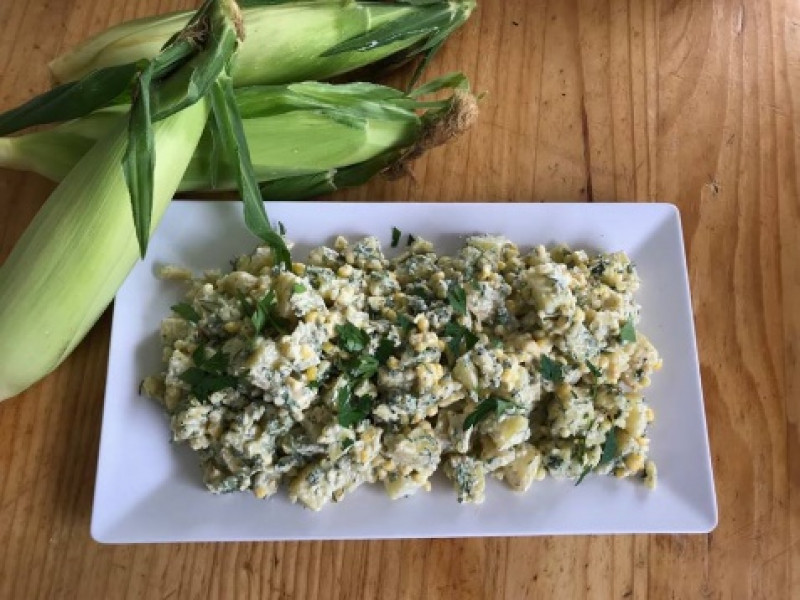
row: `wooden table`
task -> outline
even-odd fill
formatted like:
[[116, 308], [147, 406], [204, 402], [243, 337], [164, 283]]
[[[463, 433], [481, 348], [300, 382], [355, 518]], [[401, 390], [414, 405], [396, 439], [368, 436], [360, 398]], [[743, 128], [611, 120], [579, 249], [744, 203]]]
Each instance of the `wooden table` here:
[[[683, 217], [720, 513], [719, 527], [710, 535], [589, 537], [420, 541], [101, 546], [89, 539], [89, 528], [111, 316], [107, 313], [61, 368], [27, 392], [0, 405], [0, 598], [329, 598], [524, 598], [558, 597], [625, 598], [800, 598], [800, 371], [797, 367], [800, 348], [800, 3], [791, 0], [687, 1], [482, 0], [480, 10], [435, 60], [434, 72], [464, 69], [478, 90], [488, 91], [479, 125], [469, 136], [417, 163], [415, 181], [379, 182], [339, 195], [340, 199], [452, 201], [456, 200], [573, 201], [657, 200], [678, 204]], [[189, 1], [32, 0], [0, 3], [0, 109], [9, 108], [48, 86], [47, 60], [83, 38], [121, 20], [190, 5]], [[0, 175], [0, 261], [5, 257], [53, 186], [39, 177], [2, 171]]]

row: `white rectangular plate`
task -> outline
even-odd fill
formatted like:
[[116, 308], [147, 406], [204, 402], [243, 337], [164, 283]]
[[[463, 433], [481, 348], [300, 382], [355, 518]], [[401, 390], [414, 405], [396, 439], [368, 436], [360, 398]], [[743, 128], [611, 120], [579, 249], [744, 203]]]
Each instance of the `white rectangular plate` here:
[[157, 280], [154, 272], [159, 264], [181, 264], [195, 269], [228, 268], [231, 257], [250, 252], [259, 242], [244, 228], [239, 202], [173, 202], [150, 243], [147, 258], [137, 265], [120, 290], [115, 302], [101, 441], [91, 529], [94, 539], [104, 543], [437, 537], [680, 532], [706, 532], [716, 527], [717, 513], [679, 214], [674, 206], [663, 204], [545, 204], [269, 203], [270, 218], [282, 221], [296, 246], [294, 252], [304, 260], [310, 247], [331, 242], [336, 233], [351, 237], [377, 235], [389, 250], [392, 225], [435, 242], [438, 252], [455, 252], [465, 234], [480, 232], [505, 235], [522, 247], [563, 242], [577, 248], [598, 251], [625, 250], [636, 264], [643, 282], [638, 298], [642, 306], [642, 328], [662, 354], [664, 365], [646, 394], [657, 415], [651, 430], [652, 457], [659, 467], [658, 489], [651, 491], [637, 481], [590, 475], [577, 488], [572, 481], [545, 480], [520, 494], [491, 479], [483, 505], [459, 505], [448, 483], [436, 480], [431, 492], [392, 502], [378, 485], [364, 485], [341, 502], [316, 513], [289, 502], [284, 492], [264, 502], [247, 492], [216, 496], [205, 490], [194, 453], [183, 445], [171, 445], [168, 420], [157, 403], [137, 394], [141, 379], [160, 370], [159, 322], [182, 297], [182, 284]]

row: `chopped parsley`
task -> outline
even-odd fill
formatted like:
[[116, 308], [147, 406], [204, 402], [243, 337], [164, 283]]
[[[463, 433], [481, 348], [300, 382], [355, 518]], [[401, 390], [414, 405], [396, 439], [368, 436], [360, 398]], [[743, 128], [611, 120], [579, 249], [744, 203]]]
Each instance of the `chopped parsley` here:
[[204, 400], [213, 393], [228, 388], [235, 388], [239, 381], [236, 377], [226, 373], [229, 362], [229, 356], [220, 351], [206, 358], [205, 345], [200, 344], [192, 355], [194, 365], [180, 375], [180, 379], [189, 385], [193, 395], [200, 400]]
[[354, 396], [352, 385], [350, 384], [341, 387], [337, 395], [338, 421], [342, 427], [350, 427], [359, 423], [365, 419], [371, 410], [371, 399], [366, 396]]
[[402, 236], [402, 232], [396, 227], [392, 227], [391, 247], [396, 249]]
[[558, 383], [562, 382], [564, 378], [563, 365], [545, 355], [542, 354], [540, 364], [540, 372], [544, 379], [548, 380], [554, 383]]
[[450, 338], [447, 345], [453, 355], [457, 357], [461, 355], [462, 342], [466, 349], [465, 352], [469, 352], [476, 345], [479, 340], [478, 336], [468, 328], [453, 322], [448, 322], [444, 329], [444, 334]]
[[190, 322], [197, 323], [201, 318], [200, 314], [188, 303], [179, 303], [171, 306], [171, 310], [179, 316]]
[[585, 361], [585, 363], [592, 375], [597, 378], [601, 378], [602, 376], [602, 372], [594, 365], [589, 361]]
[[413, 322], [405, 315], [402, 314], [397, 317], [397, 324], [400, 328], [403, 333], [407, 333], [413, 326]]
[[363, 354], [351, 358], [342, 364], [342, 370], [348, 373], [351, 377], [358, 378], [369, 378], [376, 374], [379, 364], [378, 359], [371, 355]]
[[278, 222], [278, 227], [280, 235], [285, 235], [286, 233], [286, 228], [283, 222], [281, 221]]
[[619, 334], [621, 340], [627, 342], [635, 342], [637, 339], [635, 328], [632, 320], [627, 320], [622, 327]]
[[295, 294], [299, 294], [304, 292], [307, 290], [306, 286], [301, 283], [294, 283], [292, 289], [293, 293]]
[[287, 334], [289, 322], [275, 313], [277, 306], [277, 300], [274, 290], [270, 290], [264, 297], [257, 302], [250, 316], [256, 335], [264, 331], [267, 325], [280, 334]]
[[412, 234], [408, 234], [406, 246], [410, 246], [415, 242], [417, 238], [413, 235]]
[[392, 356], [395, 349], [394, 343], [388, 338], [383, 338], [380, 342], [375, 352], [375, 357], [379, 364], [385, 364], [390, 357]]
[[479, 403], [475, 410], [466, 417], [463, 423], [463, 430], [467, 431], [492, 414], [499, 416], [516, 407], [515, 403], [493, 396], [492, 396]]
[[350, 353], [356, 353], [360, 352], [366, 348], [369, 342], [369, 335], [363, 330], [348, 322], [347, 322], [343, 325], [336, 325], [336, 331], [339, 337], [338, 345], [344, 350]]
[[616, 456], [618, 445], [617, 431], [614, 427], [608, 433], [603, 446], [601, 458], [599, 464], [603, 465], [613, 461]]
[[457, 314], [462, 315], [466, 315], [467, 313], [466, 294], [463, 288], [457, 283], [453, 283], [448, 290], [447, 298], [450, 305]]

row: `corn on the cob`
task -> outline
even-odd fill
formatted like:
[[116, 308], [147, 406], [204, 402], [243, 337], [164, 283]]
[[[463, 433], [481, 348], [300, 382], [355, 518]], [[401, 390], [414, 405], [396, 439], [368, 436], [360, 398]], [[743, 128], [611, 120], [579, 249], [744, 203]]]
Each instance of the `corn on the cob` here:
[[55, 368], [70, 353], [108, 305], [136, 261], [140, 249], [168, 205], [197, 146], [212, 109], [216, 120], [234, 124], [239, 112], [232, 110], [218, 116], [220, 105], [213, 92], [226, 89], [227, 68], [235, 54], [241, 34], [238, 7], [233, 0], [206, 0], [189, 26], [201, 26], [209, 42], [200, 46], [187, 38], [198, 30], [182, 31], [157, 58], [148, 64], [137, 79], [137, 94], [128, 114], [122, 115], [74, 167], [47, 200], [0, 269], [0, 401], [17, 394]]
[[[418, 142], [427, 126], [442, 120], [455, 101], [454, 97], [443, 101], [423, 103], [402, 92], [383, 86], [364, 83], [337, 85], [309, 82], [284, 86], [257, 86], [237, 89], [236, 95], [257, 180], [262, 183], [265, 198], [299, 199], [362, 183], [397, 160], [404, 151]], [[0, 167], [34, 171], [56, 181], [60, 181], [127, 108], [119, 106], [97, 111], [88, 116], [48, 130], [10, 138], [0, 138]], [[179, 186], [181, 191], [226, 190], [235, 187], [229, 166], [215, 154], [211, 129], [207, 128]], [[447, 87], [466, 86], [466, 79], [456, 74], [446, 78]]]
[[[354, 0], [321, 0], [298, 2], [277, 2], [273, 0], [248, 2], [243, 14], [247, 35], [239, 52], [233, 74], [236, 86], [289, 83], [295, 81], [324, 79], [353, 70], [399, 53], [409, 55], [434, 47], [467, 20], [475, 6], [475, 0], [443, 0], [420, 3], [397, 0], [389, 2], [358, 2]], [[190, 16], [189, 11], [134, 20], [115, 26], [97, 35], [50, 63], [51, 72], [59, 82], [74, 81], [97, 69], [129, 63], [154, 56], [171, 35], [185, 26]]]
[[[130, 209], [130, 202], [120, 162], [127, 145], [126, 119], [122, 117], [107, 135], [90, 149], [49, 198], [0, 268], [0, 401], [17, 394], [51, 371], [66, 358], [107, 306], [138, 258], [138, 247]], [[208, 109], [204, 100], [197, 104], [155, 124], [155, 148], [158, 156], [154, 176], [153, 228], [157, 223], [179, 184], [183, 171], [205, 127]]]

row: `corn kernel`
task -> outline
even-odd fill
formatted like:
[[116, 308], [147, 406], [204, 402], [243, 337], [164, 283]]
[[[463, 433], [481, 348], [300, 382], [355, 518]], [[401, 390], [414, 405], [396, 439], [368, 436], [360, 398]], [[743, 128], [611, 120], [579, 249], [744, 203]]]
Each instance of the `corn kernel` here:
[[638, 453], [634, 453], [625, 458], [625, 463], [626, 467], [632, 472], [636, 472], [642, 469], [644, 465], [644, 460], [642, 456]]
[[328, 353], [328, 354], [334, 351], [335, 347], [331, 342], [327, 341], [322, 344], [322, 348], [323, 352]]
[[316, 381], [318, 373], [318, 369], [315, 365], [305, 370], [304, 374], [307, 382]]
[[267, 494], [267, 490], [266, 486], [256, 486], [254, 490], [255, 496], [259, 499], [263, 499], [265, 498]]
[[308, 345], [303, 345], [300, 351], [300, 355], [302, 359], [307, 360], [314, 356], [314, 352], [312, 348]]
[[294, 262], [296, 263], [292, 263], [292, 271], [295, 275], [300, 276], [304, 275], [306, 270], [306, 266], [302, 263], [300, 263]]
[[390, 308], [387, 308], [383, 310], [383, 316], [390, 321], [394, 322], [397, 318], [397, 314], [396, 311]]
[[350, 277], [353, 273], [353, 267], [348, 264], [340, 267], [337, 271], [337, 275], [340, 277], [346, 277], [344, 278]]
[[241, 328], [240, 322], [231, 321], [226, 323], [223, 327], [224, 330], [229, 333], [234, 334], [238, 333]]
[[429, 320], [423, 315], [419, 315], [415, 320], [416, 326], [420, 332], [427, 332], [429, 329]]
[[399, 361], [396, 357], [392, 356], [387, 359], [387, 366], [391, 369], [397, 369], [399, 366]]
[[306, 323], [312, 323], [316, 321], [319, 315], [318, 311], [312, 310], [313, 311], [309, 311], [305, 316], [304, 319]]

